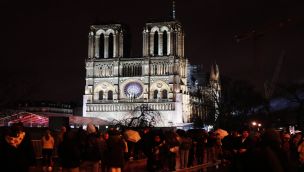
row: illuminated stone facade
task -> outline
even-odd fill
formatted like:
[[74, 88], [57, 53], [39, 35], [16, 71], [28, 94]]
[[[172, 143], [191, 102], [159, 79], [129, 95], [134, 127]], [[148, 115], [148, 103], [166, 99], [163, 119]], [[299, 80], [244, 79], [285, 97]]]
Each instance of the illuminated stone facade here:
[[188, 60], [184, 56], [184, 34], [182, 26], [178, 21], [173, 20], [168, 22], [146, 23], [143, 29], [143, 52], [142, 57], [127, 57], [126, 53], [125, 37], [126, 33], [122, 25], [118, 24], [104, 25], [94, 25], [90, 27], [88, 49], [88, 57], [86, 60], [86, 78], [85, 93], [83, 101], [83, 116], [88, 117], [96, 117], [110, 121], [115, 120], [119, 120], [128, 114], [132, 113], [135, 108], [143, 104], [147, 104], [150, 109], [157, 111], [161, 114], [162, 120], [157, 126], [177, 126], [190, 121], [190, 104], [188, 88], [188, 69]]

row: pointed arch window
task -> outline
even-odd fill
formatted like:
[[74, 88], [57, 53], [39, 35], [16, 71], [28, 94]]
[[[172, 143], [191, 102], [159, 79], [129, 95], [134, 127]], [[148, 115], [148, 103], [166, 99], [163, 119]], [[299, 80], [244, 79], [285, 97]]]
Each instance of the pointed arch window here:
[[111, 90], [109, 91], [108, 92], [108, 100], [113, 100], [113, 91]]
[[99, 56], [100, 58], [104, 58], [104, 34], [101, 34], [99, 40]]
[[168, 95], [167, 97], [167, 90], [163, 90], [162, 93], [162, 99], [167, 99]]
[[102, 89], [100, 92], [99, 90], [99, 100], [103, 100], [104, 91], [103, 93]]
[[114, 44], [113, 38], [114, 40], [113, 35], [114, 34], [110, 33], [109, 38], [109, 52], [108, 50], [109, 54], [109, 58], [113, 58]]
[[157, 99], [158, 91], [159, 90], [154, 90], [153, 98], [156, 99]]
[[154, 53], [153, 51], [154, 55], [158, 55], [158, 47], [159, 49], [158, 44], [158, 37], [159, 35], [157, 31], [155, 31], [154, 36]]
[[163, 33], [163, 41], [162, 39], [163, 45], [163, 55], [166, 56], [167, 54], [168, 40], [167, 41], [168, 34], [167, 36], [167, 32], [166, 29]]

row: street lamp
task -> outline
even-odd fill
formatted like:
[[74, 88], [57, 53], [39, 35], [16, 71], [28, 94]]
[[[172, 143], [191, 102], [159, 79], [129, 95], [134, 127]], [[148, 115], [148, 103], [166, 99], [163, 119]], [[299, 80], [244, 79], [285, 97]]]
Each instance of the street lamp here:
[[251, 123], [254, 129], [255, 129], [256, 127], [258, 132], [259, 130], [262, 125], [261, 123], [256, 123], [258, 122], [254, 121]]

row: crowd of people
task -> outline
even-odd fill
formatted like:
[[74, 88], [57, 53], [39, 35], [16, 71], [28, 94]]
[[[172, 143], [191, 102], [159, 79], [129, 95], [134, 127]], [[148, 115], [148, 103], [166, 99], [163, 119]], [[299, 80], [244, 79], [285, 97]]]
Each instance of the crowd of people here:
[[[86, 129], [80, 128], [72, 130], [67, 126], [62, 126], [60, 133], [52, 134], [51, 129], [45, 129], [45, 133], [41, 137], [42, 154], [43, 158], [42, 165], [42, 171], [54, 171], [53, 155], [56, 154], [58, 157], [56, 161], [60, 171], [67, 172], [118, 172], [123, 171], [126, 161], [143, 158], [146, 158], [146, 171], [150, 172], [167, 171], [176, 171], [177, 168], [182, 169], [202, 164], [220, 162], [222, 166], [226, 166], [228, 171], [237, 172], [250, 171], [287, 172], [299, 172], [304, 171], [304, 142], [301, 133], [293, 134], [272, 129], [266, 129], [262, 131], [250, 131], [249, 129], [235, 130], [230, 132], [228, 136], [223, 137], [221, 134], [214, 131], [207, 132], [200, 129], [196, 130], [168, 129], [160, 129], [148, 128], [138, 129], [141, 139], [138, 141], [129, 141], [124, 134], [124, 130], [121, 131], [111, 128], [104, 132], [99, 131], [98, 127], [88, 123]], [[24, 131], [22, 124], [19, 123], [5, 129], [1, 137], [0, 146], [0, 158], [1, 168], [11, 171], [29, 171], [30, 167], [37, 166], [33, 146], [31, 142], [30, 133]]]

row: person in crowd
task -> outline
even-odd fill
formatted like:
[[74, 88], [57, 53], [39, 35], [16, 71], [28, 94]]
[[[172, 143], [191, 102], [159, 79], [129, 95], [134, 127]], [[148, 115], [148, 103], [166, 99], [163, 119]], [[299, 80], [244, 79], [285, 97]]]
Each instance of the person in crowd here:
[[138, 143], [143, 153], [147, 158], [146, 169], [147, 171], [151, 171], [153, 164], [152, 166], [153, 160], [153, 155], [152, 150], [154, 139], [150, 130], [150, 128], [144, 128], [142, 132], [139, 134], [141, 134], [141, 138]]
[[85, 139], [84, 141], [84, 145], [82, 145], [81, 150], [81, 161], [82, 159], [80, 171], [85, 172], [89, 171], [92, 172], [99, 172], [99, 163], [101, 160], [102, 151], [102, 147], [100, 139], [95, 126], [91, 123], [90, 122], [87, 126]]
[[60, 131], [58, 135], [57, 136], [57, 140], [56, 138], [57, 142], [56, 140], [57, 145], [58, 145], [63, 141], [64, 135], [66, 131], [67, 130], [65, 126], [61, 126], [60, 129]]
[[294, 160], [295, 164], [295, 166], [300, 166], [299, 157], [298, 146], [300, 145], [302, 138], [302, 133], [295, 133], [297, 134], [293, 134], [291, 138], [290, 145], [290, 155], [292, 160]]
[[207, 149], [207, 161], [210, 162], [215, 162], [216, 160], [216, 152], [215, 148], [217, 140], [217, 137], [215, 132], [214, 131], [210, 131], [208, 136], [208, 140], [206, 145]]
[[165, 141], [165, 148], [166, 156], [165, 154], [166, 160], [166, 166], [169, 170], [170, 171], [175, 171], [176, 169], [176, 160], [177, 154], [179, 151], [179, 143], [177, 139], [177, 134], [175, 132], [171, 131], [167, 131], [166, 130], [164, 139]]
[[[99, 132], [99, 139], [101, 146], [101, 172], [105, 172], [107, 171], [106, 168], [107, 150], [107, 145], [106, 141], [105, 136], [106, 133], [102, 134], [104, 133]], [[107, 137], [109, 137], [108, 134], [107, 132]]]
[[0, 166], [2, 170], [13, 172], [26, 172], [30, 171], [31, 167], [33, 168], [36, 164], [35, 154], [33, 146], [31, 141], [31, 137], [29, 133], [25, 131], [23, 127], [23, 123], [19, 122], [21, 123], [16, 123], [12, 124], [12, 126], [5, 128], [4, 135], [0, 139]]
[[289, 157], [285, 156], [284, 151], [281, 146], [282, 144], [279, 132], [274, 129], [270, 128], [265, 130], [265, 132], [262, 136], [261, 142], [260, 146], [255, 148], [252, 150], [248, 150], [244, 153], [248, 153], [248, 156], [244, 157], [242, 171], [254, 172], [258, 171], [277, 172], [294, 172], [297, 170], [296, 169], [292, 167], [290, 161]]
[[42, 148], [43, 164], [43, 171], [52, 171], [53, 166], [53, 162], [52, 157], [55, 144], [55, 142], [53, 136], [52, 137], [50, 129], [46, 129], [44, 136], [41, 139]]
[[252, 147], [252, 141], [249, 137], [249, 130], [246, 129], [242, 131], [242, 134], [240, 138], [238, 139], [236, 145], [237, 143], [237, 149], [234, 151], [237, 153], [242, 154], [246, 152], [250, 147], [251, 145]]
[[164, 140], [162, 139], [160, 135], [156, 134], [152, 143], [151, 150], [151, 156], [148, 157], [148, 161], [150, 166], [148, 167], [148, 171], [150, 172], [154, 172], [159, 171], [164, 168], [164, 159], [165, 153], [164, 155], [165, 145]]
[[299, 171], [304, 171], [304, 141], [303, 138], [301, 142], [299, 142], [298, 150], [299, 156]]
[[[55, 155], [57, 155], [58, 156], [58, 148], [59, 144], [63, 141], [64, 135], [66, 131], [67, 130], [65, 126], [61, 126], [60, 129], [59, 133], [56, 133], [58, 134], [54, 136], [56, 136], [55, 139]], [[62, 171], [62, 167], [60, 157], [58, 157], [57, 162], [58, 164], [59, 171]]]
[[181, 169], [186, 168], [188, 163], [189, 151], [192, 145], [192, 139], [188, 136], [186, 132], [182, 132], [180, 135], [180, 167]]
[[107, 156], [107, 160], [108, 158], [107, 164], [109, 172], [121, 172], [124, 166], [124, 159], [125, 143], [123, 139], [121, 134], [116, 130], [114, 129], [109, 131], [109, 139], [105, 142], [107, 142], [107, 149], [108, 147]]
[[189, 150], [188, 162], [187, 166], [188, 168], [193, 166], [194, 165], [194, 161], [196, 154], [197, 156], [196, 150], [197, 152], [197, 148], [198, 138], [188, 132], [187, 132], [190, 137], [192, 140], [192, 144]]
[[78, 139], [76, 134], [71, 131], [70, 132], [70, 128], [67, 128], [66, 133], [65, 131], [64, 136], [62, 141], [58, 146], [58, 155], [61, 161], [62, 171], [63, 172], [79, 172], [80, 170], [80, 162], [81, 154], [79, 144], [79, 139]]
[[233, 162], [232, 167], [233, 171], [242, 171], [244, 167], [245, 162], [248, 155], [247, 151], [251, 149], [253, 144], [251, 139], [249, 136], [249, 129], [245, 128], [241, 133], [242, 133], [240, 137], [238, 137], [235, 144], [236, 144], [233, 150], [234, 154]]
[[238, 138], [240, 137], [239, 132], [236, 130], [232, 130], [229, 135], [223, 138], [222, 142], [223, 146], [222, 145], [223, 151], [223, 156], [224, 156], [223, 158], [227, 161], [225, 162], [230, 164], [232, 162], [234, 155], [234, 150], [236, 150]]
[[286, 133], [283, 133], [281, 134], [282, 148], [284, 152], [285, 155], [289, 157], [290, 157], [290, 136], [291, 138], [290, 134], [285, 132]]
[[198, 164], [203, 164], [205, 160], [206, 162], [207, 157], [203, 156], [207, 154], [207, 144], [208, 140], [207, 139], [207, 135], [203, 135], [198, 137], [197, 136], [196, 143], [196, 151], [195, 155], [197, 163]]

